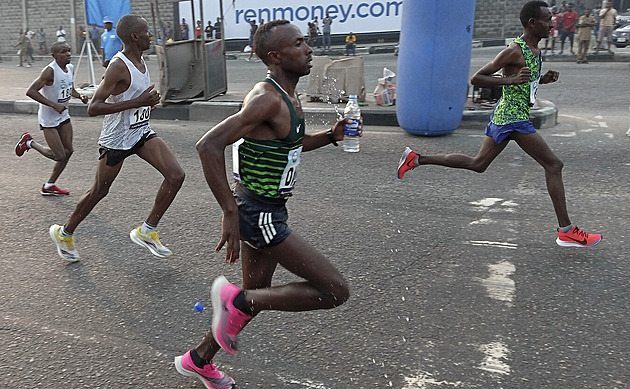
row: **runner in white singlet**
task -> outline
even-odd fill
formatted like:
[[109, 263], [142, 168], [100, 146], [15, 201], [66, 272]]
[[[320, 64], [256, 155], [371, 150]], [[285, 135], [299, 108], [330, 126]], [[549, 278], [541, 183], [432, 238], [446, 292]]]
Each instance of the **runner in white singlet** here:
[[60, 256], [67, 261], [77, 261], [79, 257], [74, 245], [73, 233], [78, 225], [107, 194], [111, 186], [121, 169], [125, 158], [135, 154], [157, 169], [165, 177], [156, 196], [154, 204], [148, 216], [142, 224], [130, 232], [130, 237], [133, 242], [150, 250], [155, 256], [166, 257], [172, 255], [171, 251], [161, 244], [157, 230], [158, 223], [174, 199], [183, 183], [185, 174], [166, 143], [154, 133], [149, 124], [150, 111], [160, 102], [160, 96], [150, 82], [148, 71], [141, 54], [150, 47], [152, 35], [144, 18], [133, 15], [125, 15], [118, 22], [116, 32], [124, 43], [124, 50], [112, 59], [98, 88], [88, 108], [89, 116], [105, 115], [102, 131], [99, 139], [100, 153], [95, 179], [91, 187], [82, 197], [66, 223], [62, 226], [55, 224], [50, 227], [49, 232]]
[[78, 93], [75, 89], [73, 83], [73, 66], [70, 62], [71, 58], [71, 48], [66, 42], [57, 42], [51, 46], [53, 61], [44, 68], [39, 76], [31, 85], [26, 94], [31, 98], [39, 103], [38, 120], [48, 147], [36, 142], [28, 132], [23, 133], [15, 148], [16, 155], [21, 156], [30, 149], [34, 149], [46, 157], [56, 162], [48, 182], [42, 186], [40, 193], [47, 196], [66, 195], [70, 192], [55, 185], [56, 181], [65, 168], [73, 151], [72, 143], [73, 131], [68, 108], [68, 104], [71, 97], [80, 98], [85, 105], [88, 101], [87, 97]]

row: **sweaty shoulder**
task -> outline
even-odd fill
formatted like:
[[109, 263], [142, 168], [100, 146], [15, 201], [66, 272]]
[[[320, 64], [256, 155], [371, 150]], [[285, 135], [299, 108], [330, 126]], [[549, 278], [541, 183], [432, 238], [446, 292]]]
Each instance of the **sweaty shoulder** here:
[[243, 107], [249, 109], [259, 109], [271, 115], [277, 114], [283, 102], [282, 96], [276, 90], [272, 85], [267, 82], [258, 82], [254, 87], [247, 95], [244, 101]]

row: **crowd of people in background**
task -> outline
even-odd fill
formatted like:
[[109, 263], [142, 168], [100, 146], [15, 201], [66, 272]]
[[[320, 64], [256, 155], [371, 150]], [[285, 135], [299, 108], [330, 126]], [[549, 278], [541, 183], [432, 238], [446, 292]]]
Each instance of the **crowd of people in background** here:
[[[157, 35], [157, 43], [180, 41], [204, 38], [208, 40], [222, 38], [222, 27], [221, 18], [217, 17], [215, 22], [208, 20], [204, 27], [202, 20], [196, 20], [192, 33], [188, 21], [183, 17], [180, 22], [175, 21], [174, 25], [170, 22], [162, 23]], [[113, 54], [109, 51], [108, 39], [114, 40], [115, 30], [111, 22], [104, 23], [105, 27], [102, 31], [96, 26], [85, 26], [81, 25], [77, 27], [76, 46], [76, 53], [85, 52], [85, 42], [90, 42], [102, 57], [104, 67], [106, 67]], [[45, 32], [43, 26], [37, 33], [28, 29], [20, 30], [17, 42], [14, 46], [18, 51], [20, 61], [18, 65], [30, 67], [33, 60], [33, 53], [35, 45], [33, 39], [37, 39], [37, 50], [40, 55], [49, 55]], [[332, 39], [331, 34], [331, 27], [333, 20], [327, 12], [320, 25], [319, 17], [315, 15], [313, 20], [307, 23], [307, 28], [305, 35], [307, 44], [314, 48], [321, 48], [325, 51], [331, 50]], [[247, 21], [250, 25], [250, 30], [248, 46], [250, 53], [249, 61], [254, 54], [253, 37], [258, 27], [266, 22], [262, 19], [258, 20], [251, 19]], [[345, 38], [345, 55], [355, 55], [357, 38], [351, 31]], [[55, 32], [55, 42], [67, 42], [67, 32], [61, 24]]]
[[552, 13], [553, 28], [545, 42], [544, 49], [545, 55], [550, 48], [552, 54], [555, 54], [556, 42], [560, 45], [559, 55], [564, 54], [565, 44], [571, 54], [576, 54], [573, 43], [577, 43], [577, 63], [588, 63], [587, 54], [592, 40], [596, 41], [592, 49], [596, 55], [603, 48], [602, 44], [605, 42], [607, 52], [612, 54], [612, 35], [617, 23], [618, 12], [613, 6], [612, 1], [603, 1], [603, 3], [596, 3], [593, 9], [588, 8], [579, 0], [574, 3], [563, 0], [558, 3], [552, 0], [550, 4], [550, 9]]

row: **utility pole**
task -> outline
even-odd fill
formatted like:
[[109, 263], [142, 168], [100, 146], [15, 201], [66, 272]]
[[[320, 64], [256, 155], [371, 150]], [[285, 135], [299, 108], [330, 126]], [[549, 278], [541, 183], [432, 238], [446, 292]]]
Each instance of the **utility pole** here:
[[27, 10], [26, 1], [28, 0], [22, 0], [22, 29], [25, 33], [26, 32], [27, 24]]
[[69, 0], [70, 2], [70, 34], [72, 41], [70, 44], [70, 48], [76, 47], [77, 42], [76, 25], [75, 19], [76, 15], [75, 8], [75, 1], [73, 0]]

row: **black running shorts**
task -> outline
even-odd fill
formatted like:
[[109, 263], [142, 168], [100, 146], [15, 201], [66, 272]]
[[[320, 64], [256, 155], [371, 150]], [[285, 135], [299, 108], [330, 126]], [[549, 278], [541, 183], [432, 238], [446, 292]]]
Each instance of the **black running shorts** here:
[[112, 167], [116, 165], [121, 162], [129, 156], [135, 154], [140, 147], [141, 147], [149, 140], [158, 136], [154, 133], [146, 132], [140, 139], [133, 147], [127, 150], [111, 149], [101, 146], [99, 149], [99, 160], [106, 157], [106, 165]]
[[234, 194], [239, 212], [240, 234], [240, 239], [255, 249], [259, 249], [278, 245], [290, 235], [291, 231], [287, 223], [288, 219], [288, 212], [286, 206], [286, 199], [279, 199], [267, 198], [257, 195], [238, 184], [234, 187]]

